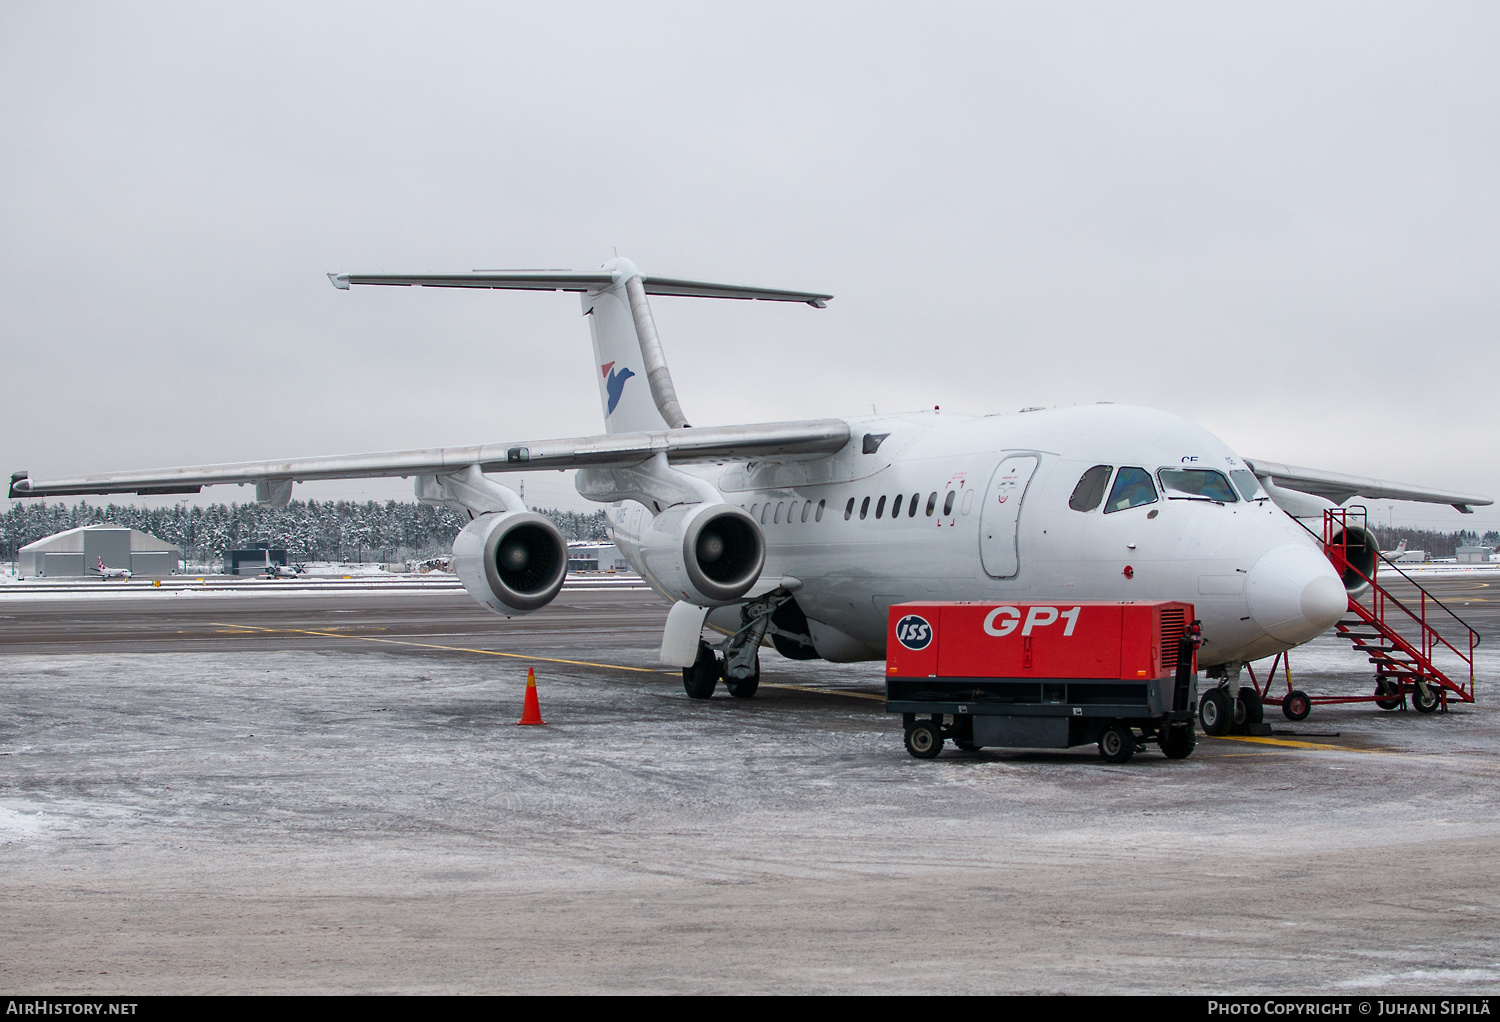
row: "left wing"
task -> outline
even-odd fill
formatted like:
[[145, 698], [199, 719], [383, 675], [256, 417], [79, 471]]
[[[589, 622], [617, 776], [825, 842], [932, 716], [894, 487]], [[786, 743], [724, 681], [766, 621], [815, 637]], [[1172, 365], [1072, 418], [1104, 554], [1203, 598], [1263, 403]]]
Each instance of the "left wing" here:
[[1318, 496], [1340, 505], [1355, 495], [1373, 499], [1387, 499], [1449, 504], [1462, 513], [1472, 513], [1474, 506], [1487, 506], [1494, 502], [1490, 498], [1473, 494], [1429, 489], [1402, 483], [1330, 472], [1257, 459], [1244, 459], [1256, 476], [1264, 480], [1269, 478], [1276, 486]]
[[669, 462], [709, 462], [747, 458], [831, 455], [849, 441], [849, 427], [843, 420], [827, 419], [779, 423], [676, 429], [549, 440], [151, 470], [35, 480], [25, 471], [12, 474], [9, 498], [131, 493], [139, 495], [196, 493], [207, 485], [255, 483], [259, 500], [268, 500], [274, 491], [284, 504], [292, 483], [317, 479], [344, 479], [456, 474], [477, 465], [481, 472], [495, 472], [635, 465], [663, 453]]

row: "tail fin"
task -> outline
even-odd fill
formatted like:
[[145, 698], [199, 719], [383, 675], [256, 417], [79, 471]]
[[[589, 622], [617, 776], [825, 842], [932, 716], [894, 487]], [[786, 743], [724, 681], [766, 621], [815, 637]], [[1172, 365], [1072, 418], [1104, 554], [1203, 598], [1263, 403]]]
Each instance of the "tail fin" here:
[[582, 308], [588, 320], [595, 357], [596, 376], [606, 432], [611, 433], [663, 430], [687, 426], [656, 338], [654, 323], [643, 293], [632, 295], [631, 282], [639, 288], [639, 272], [628, 260], [616, 259], [605, 265], [615, 279], [607, 288], [582, 294]]

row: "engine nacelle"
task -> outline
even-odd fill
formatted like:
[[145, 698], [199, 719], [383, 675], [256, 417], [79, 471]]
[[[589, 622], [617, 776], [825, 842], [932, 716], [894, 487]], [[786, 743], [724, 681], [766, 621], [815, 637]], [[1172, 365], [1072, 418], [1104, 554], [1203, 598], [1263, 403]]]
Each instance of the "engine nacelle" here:
[[468, 524], [454, 540], [452, 566], [469, 595], [488, 608], [507, 617], [531, 613], [550, 603], [558, 594], [566, 578], [568, 559], [567, 545], [557, 527], [545, 517], [531, 512], [485, 513]]
[[1337, 529], [1325, 550], [1335, 568], [1340, 574], [1346, 591], [1356, 595], [1364, 591], [1369, 585], [1367, 579], [1374, 576], [1379, 555], [1378, 541], [1371, 531], [1362, 527], [1351, 525]]
[[698, 606], [721, 606], [735, 602], [757, 583], [764, 565], [765, 543], [759, 525], [743, 508], [725, 503], [706, 503], [670, 509], [656, 516], [645, 529], [639, 544], [645, 567], [658, 583], [675, 597]]

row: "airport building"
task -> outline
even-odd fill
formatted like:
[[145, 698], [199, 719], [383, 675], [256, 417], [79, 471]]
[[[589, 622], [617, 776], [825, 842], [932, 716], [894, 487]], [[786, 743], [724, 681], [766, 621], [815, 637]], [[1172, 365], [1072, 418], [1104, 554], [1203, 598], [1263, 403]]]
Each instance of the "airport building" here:
[[568, 571], [631, 571], [630, 565], [613, 543], [583, 542], [573, 542], [568, 544]]
[[267, 545], [263, 544], [241, 549], [225, 550], [224, 573], [230, 575], [258, 575], [268, 572], [273, 568], [285, 568], [288, 564], [287, 550], [279, 548], [271, 548]]
[[128, 569], [136, 576], [159, 577], [176, 573], [181, 557], [180, 548], [141, 531], [113, 525], [98, 525], [70, 529], [23, 546], [19, 549], [18, 572], [21, 577], [83, 577], [96, 575], [100, 560], [107, 568]]
[[1494, 550], [1487, 546], [1459, 546], [1456, 550], [1456, 563], [1488, 563]]

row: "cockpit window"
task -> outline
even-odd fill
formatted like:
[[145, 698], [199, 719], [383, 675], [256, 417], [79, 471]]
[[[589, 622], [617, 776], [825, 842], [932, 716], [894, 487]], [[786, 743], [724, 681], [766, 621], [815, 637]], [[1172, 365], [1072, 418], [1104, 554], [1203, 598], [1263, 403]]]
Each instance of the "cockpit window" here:
[[1169, 499], [1196, 499], [1230, 503], [1238, 501], [1234, 490], [1222, 473], [1214, 470], [1200, 469], [1163, 469], [1158, 473], [1163, 490]]
[[1261, 485], [1254, 473], [1248, 470], [1241, 469], [1229, 473], [1242, 497], [1247, 501], [1252, 501], [1269, 498], [1268, 494]]
[[1124, 467], [1119, 470], [1105, 508], [1105, 514], [1142, 505], [1156, 502], [1157, 495], [1149, 473], [1139, 467]]
[[1094, 510], [1101, 503], [1113, 466], [1103, 465], [1096, 465], [1084, 472], [1071, 495], [1069, 505], [1074, 511], [1086, 512]]

